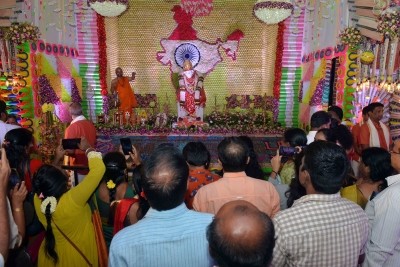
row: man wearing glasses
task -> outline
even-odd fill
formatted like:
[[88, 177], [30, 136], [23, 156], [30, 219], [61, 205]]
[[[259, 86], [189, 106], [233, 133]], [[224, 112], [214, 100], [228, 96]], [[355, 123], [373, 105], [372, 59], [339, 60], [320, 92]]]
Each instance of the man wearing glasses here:
[[370, 227], [372, 228], [366, 248], [366, 259], [363, 266], [399, 266], [400, 260], [400, 205], [400, 140], [395, 140], [391, 155], [391, 163], [397, 174], [386, 178], [388, 185], [388, 187], [380, 193], [372, 200], [368, 202], [365, 210], [369, 218]]

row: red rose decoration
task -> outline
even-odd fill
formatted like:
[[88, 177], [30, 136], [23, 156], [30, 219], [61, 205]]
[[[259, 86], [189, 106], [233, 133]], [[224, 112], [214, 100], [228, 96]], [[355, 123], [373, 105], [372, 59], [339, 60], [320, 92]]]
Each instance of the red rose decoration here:
[[102, 89], [104, 90], [101, 90], [101, 94], [104, 96], [105, 96], [109, 93], [108, 92], [106, 89]]

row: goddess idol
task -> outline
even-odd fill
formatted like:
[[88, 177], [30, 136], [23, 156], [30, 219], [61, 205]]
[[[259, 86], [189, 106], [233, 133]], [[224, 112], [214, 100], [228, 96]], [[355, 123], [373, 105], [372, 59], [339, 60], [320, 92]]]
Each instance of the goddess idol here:
[[204, 76], [200, 73], [193, 69], [192, 64], [190, 60], [185, 60], [183, 64], [183, 72], [180, 73], [179, 78], [179, 87], [177, 96], [178, 100], [178, 120], [188, 120], [189, 122], [196, 121], [203, 121], [203, 117], [204, 109], [206, 101], [206, 95], [203, 86]]

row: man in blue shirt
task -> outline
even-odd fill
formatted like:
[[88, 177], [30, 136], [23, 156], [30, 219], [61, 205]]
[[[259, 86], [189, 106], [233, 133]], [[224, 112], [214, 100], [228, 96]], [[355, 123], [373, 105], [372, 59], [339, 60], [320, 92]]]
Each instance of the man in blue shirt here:
[[180, 266], [203, 267], [213, 265], [208, 249], [208, 243], [206, 239], [206, 229], [212, 220], [212, 215], [188, 210], [184, 203], [184, 197], [187, 189], [188, 167], [179, 150], [170, 146], [164, 146], [156, 149], [146, 162], [144, 166], [144, 176], [142, 181], [143, 192], [151, 207], [143, 219], [133, 225], [122, 230], [113, 238], [110, 248], [109, 267], [135, 266], [152, 267], [175, 267]]

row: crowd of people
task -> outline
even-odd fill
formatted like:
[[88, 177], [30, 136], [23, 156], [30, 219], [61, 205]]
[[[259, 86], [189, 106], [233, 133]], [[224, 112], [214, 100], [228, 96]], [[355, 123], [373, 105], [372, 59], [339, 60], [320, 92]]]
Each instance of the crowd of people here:
[[[343, 113], [339, 107], [330, 107], [328, 111], [318, 111], [312, 115], [309, 134], [299, 128], [286, 129], [280, 147], [271, 161], [272, 172], [266, 176], [258, 162], [251, 139], [247, 136], [227, 137], [220, 142], [217, 149], [222, 170], [219, 174], [209, 171], [210, 153], [202, 142], [188, 142], [181, 151], [171, 143], [160, 144], [144, 162], [134, 144], [127, 154], [122, 147], [103, 155], [96, 151], [95, 127], [83, 116], [80, 104], [71, 104], [70, 110], [73, 120], [65, 133], [65, 138], [81, 138], [77, 148], [65, 150], [60, 144], [52, 164], [45, 164], [35, 157], [35, 142], [31, 132], [16, 125], [6, 124], [7, 116], [5, 106], [0, 102], [2, 144], [0, 167], [0, 266], [102, 266], [95, 224], [92, 220], [93, 210], [97, 210], [101, 216], [102, 235], [105, 240], [108, 266], [220, 266], [255, 266], [398, 266], [400, 261], [400, 207], [400, 139], [392, 142], [386, 126], [381, 121], [383, 104], [373, 103], [363, 109], [363, 120], [350, 129], [342, 123]], [[66, 161], [80, 172], [76, 179], [60, 167]]]

